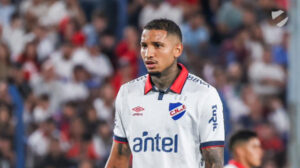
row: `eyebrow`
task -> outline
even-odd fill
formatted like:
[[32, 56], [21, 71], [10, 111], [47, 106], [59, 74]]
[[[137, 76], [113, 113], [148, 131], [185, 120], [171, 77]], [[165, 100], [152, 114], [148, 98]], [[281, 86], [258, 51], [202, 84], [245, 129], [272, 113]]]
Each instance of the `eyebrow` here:
[[[150, 42], [150, 44], [165, 44], [163, 42], [157, 41], [154, 41]], [[146, 42], [142, 42], [141, 40], [140, 45], [144, 44], [148, 44]]]

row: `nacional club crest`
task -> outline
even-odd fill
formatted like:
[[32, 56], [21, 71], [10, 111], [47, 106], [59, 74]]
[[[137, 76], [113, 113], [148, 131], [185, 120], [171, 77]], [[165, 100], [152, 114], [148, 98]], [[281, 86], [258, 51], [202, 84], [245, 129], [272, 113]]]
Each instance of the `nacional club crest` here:
[[186, 110], [186, 106], [184, 104], [177, 102], [179, 103], [170, 103], [169, 106], [169, 110], [170, 116], [171, 116], [173, 120], [177, 120], [183, 116], [185, 114]]

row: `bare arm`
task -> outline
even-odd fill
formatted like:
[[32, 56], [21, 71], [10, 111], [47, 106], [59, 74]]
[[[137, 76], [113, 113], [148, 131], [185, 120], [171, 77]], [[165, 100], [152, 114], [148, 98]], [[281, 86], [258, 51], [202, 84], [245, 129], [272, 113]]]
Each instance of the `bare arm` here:
[[224, 160], [224, 148], [222, 147], [210, 147], [212, 148], [208, 148], [202, 149], [202, 153], [205, 161], [205, 168], [223, 168]]
[[129, 168], [129, 164], [131, 153], [130, 149], [128, 144], [119, 143], [115, 142], [113, 142], [111, 153], [109, 158], [106, 164], [105, 168]]

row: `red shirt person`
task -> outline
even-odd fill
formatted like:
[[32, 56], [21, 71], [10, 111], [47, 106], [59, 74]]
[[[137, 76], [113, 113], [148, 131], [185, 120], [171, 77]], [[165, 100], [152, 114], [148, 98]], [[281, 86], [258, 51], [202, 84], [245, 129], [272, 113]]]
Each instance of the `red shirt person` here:
[[232, 152], [233, 156], [233, 159], [228, 162], [230, 163], [224, 167], [226, 168], [247, 168], [256, 167], [260, 166], [262, 162], [263, 152], [261, 145], [261, 143], [256, 133], [252, 131], [246, 130], [241, 130], [237, 132], [230, 138], [230, 142], [229, 147]]

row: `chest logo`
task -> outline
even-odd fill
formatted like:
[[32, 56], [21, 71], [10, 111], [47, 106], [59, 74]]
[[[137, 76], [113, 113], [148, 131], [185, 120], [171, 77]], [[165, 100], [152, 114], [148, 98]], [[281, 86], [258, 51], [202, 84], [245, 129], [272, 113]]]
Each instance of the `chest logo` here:
[[132, 108], [133, 112], [134, 110], [133, 116], [142, 116], [143, 115], [142, 111], [144, 111], [144, 108], [139, 106]]
[[184, 104], [177, 102], [179, 103], [170, 103], [169, 106], [169, 110], [170, 116], [171, 116], [173, 120], [177, 120], [183, 116], [185, 114], [186, 110], [186, 106]]

